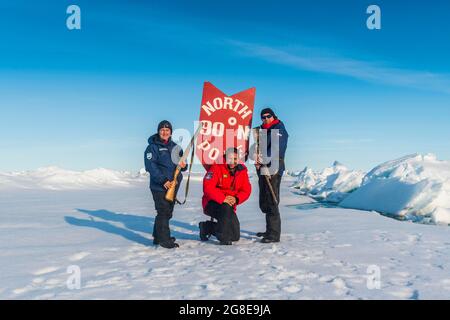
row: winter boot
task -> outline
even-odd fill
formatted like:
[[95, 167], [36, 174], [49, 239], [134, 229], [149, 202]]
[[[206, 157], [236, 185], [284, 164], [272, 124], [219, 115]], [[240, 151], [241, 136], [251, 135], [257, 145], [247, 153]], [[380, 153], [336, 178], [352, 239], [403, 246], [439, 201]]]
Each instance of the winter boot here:
[[267, 237], [264, 237], [261, 241], [261, 243], [276, 243], [281, 241], [279, 239], [275, 239]]
[[268, 232], [259, 232], [255, 234], [257, 235], [255, 236], [260, 237], [266, 237], [267, 233]]
[[[155, 238], [154, 237], [153, 244], [156, 245], [160, 244], [159, 240]], [[171, 237], [170, 239], [173, 243], [174, 241], [175, 243], [176, 239], [175, 237]]]
[[201, 222], [199, 223], [200, 237], [201, 241], [208, 241], [211, 234], [210, 234], [207, 222]]
[[170, 249], [174, 248], [178, 248], [179, 247], [178, 243], [177, 243], [173, 241], [169, 241], [167, 242], [159, 243], [160, 246], [164, 248]]

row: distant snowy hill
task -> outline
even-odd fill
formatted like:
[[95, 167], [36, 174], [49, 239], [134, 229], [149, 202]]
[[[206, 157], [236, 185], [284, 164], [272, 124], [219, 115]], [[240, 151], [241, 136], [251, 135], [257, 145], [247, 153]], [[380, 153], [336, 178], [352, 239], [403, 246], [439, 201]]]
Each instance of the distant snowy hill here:
[[297, 182], [293, 185], [301, 192], [317, 200], [324, 200], [330, 202], [339, 202], [350, 192], [356, 189], [361, 185], [364, 174], [363, 172], [350, 170], [339, 162], [335, 161], [331, 167], [328, 167], [319, 172], [315, 172], [309, 168], [306, 168], [297, 175]]
[[0, 189], [11, 188], [40, 189], [62, 190], [71, 189], [105, 188], [112, 187], [125, 187], [130, 186], [136, 182], [146, 178], [145, 170], [135, 174], [124, 171], [117, 171], [101, 168], [84, 171], [76, 171], [66, 170], [55, 166], [51, 166], [37, 169], [38, 170], [6, 173], [0, 173]]
[[419, 217], [429, 217], [436, 223], [450, 224], [450, 161], [439, 161], [433, 154], [423, 155], [415, 154], [384, 163], [376, 167], [365, 176], [361, 187], [339, 204], [343, 207], [377, 211], [400, 216], [413, 220]]
[[426, 222], [431, 220], [436, 223], [450, 224], [450, 161], [443, 161], [437, 160], [436, 156], [431, 154], [424, 155], [413, 154], [379, 165], [365, 175], [361, 171], [351, 171], [338, 162], [320, 172], [315, 172], [307, 167], [297, 175], [297, 180], [293, 186], [299, 190], [301, 194], [307, 195], [317, 200], [322, 200], [336, 203], [343, 207], [363, 210], [376, 211], [383, 213], [403, 217], [410, 220]]
[[[109, 188], [130, 187], [135, 185], [144, 181], [148, 181], [149, 175], [144, 168], [135, 173], [127, 171], [119, 171], [101, 168], [83, 171], [78, 171], [68, 170], [55, 166], [49, 166], [32, 170], [13, 172], [0, 172], [0, 190], [11, 189], [36, 189], [59, 190], [75, 190], [94, 189]], [[204, 175], [204, 171], [200, 172], [193, 171], [191, 174], [191, 180], [196, 181], [201, 181]]]

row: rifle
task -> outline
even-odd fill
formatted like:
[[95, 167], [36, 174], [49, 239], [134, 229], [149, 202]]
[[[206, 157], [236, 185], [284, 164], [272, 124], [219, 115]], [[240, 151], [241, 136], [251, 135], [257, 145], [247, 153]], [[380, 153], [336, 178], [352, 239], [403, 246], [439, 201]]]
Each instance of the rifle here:
[[[195, 149], [193, 147], [195, 140], [199, 133], [203, 125], [199, 124], [199, 126], [191, 139], [190, 143], [189, 143], [184, 152], [177, 165], [174, 173], [174, 177], [172, 182], [172, 186], [166, 191], [165, 199], [170, 202], [176, 201], [181, 204], [182, 203], [175, 199], [175, 195], [176, 187], [178, 183], [177, 178], [180, 173], [182, 169], [180, 165], [181, 162], [185, 162], [188, 156], [192, 147], [192, 150], [191, 161], [189, 165], [189, 173], [186, 188], [185, 198], [187, 197], [189, 185], [190, 175], [191, 172]], [[187, 200], [185, 199], [183, 203]]]
[[[260, 175], [262, 174], [264, 177], [270, 191], [273, 200], [276, 205], [278, 205], [278, 201], [272, 185], [271, 182], [271, 178], [269, 174], [269, 170], [266, 165], [262, 164], [260, 164]], [[260, 129], [258, 126], [256, 129], [255, 127], [256, 133], [256, 150], [257, 162], [262, 156], [260, 150]], [[261, 169], [265, 169], [264, 175]]]

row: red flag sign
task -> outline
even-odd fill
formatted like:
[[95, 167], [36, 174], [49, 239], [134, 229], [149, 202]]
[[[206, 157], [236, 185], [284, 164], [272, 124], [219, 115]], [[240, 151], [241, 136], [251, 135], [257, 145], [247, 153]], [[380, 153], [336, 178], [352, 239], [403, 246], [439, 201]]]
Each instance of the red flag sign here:
[[233, 147], [239, 148], [240, 156], [242, 160], [247, 158], [251, 125], [253, 114], [255, 94], [256, 88], [251, 88], [231, 96], [225, 94], [208, 81], [204, 83], [202, 102], [200, 114], [201, 129], [196, 143], [196, 153], [202, 164], [207, 170], [212, 163], [222, 163], [224, 151], [228, 148]]

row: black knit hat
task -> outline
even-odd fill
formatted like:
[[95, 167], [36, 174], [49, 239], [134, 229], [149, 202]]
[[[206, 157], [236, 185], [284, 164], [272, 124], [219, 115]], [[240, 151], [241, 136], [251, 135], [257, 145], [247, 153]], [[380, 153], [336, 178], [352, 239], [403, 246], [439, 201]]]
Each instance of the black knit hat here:
[[170, 132], [174, 131], [172, 129], [172, 125], [169, 121], [165, 120], [161, 121], [158, 125], [158, 129], [157, 130], [159, 133], [160, 129], [164, 128], [168, 128], [172, 131]]
[[271, 108], [265, 108], [263, 109], [262, 109], [261, 113], [261, 117], [265, 114], [269, 114], [273, 116], [276, 120], [277, 118], [275, 114]]

